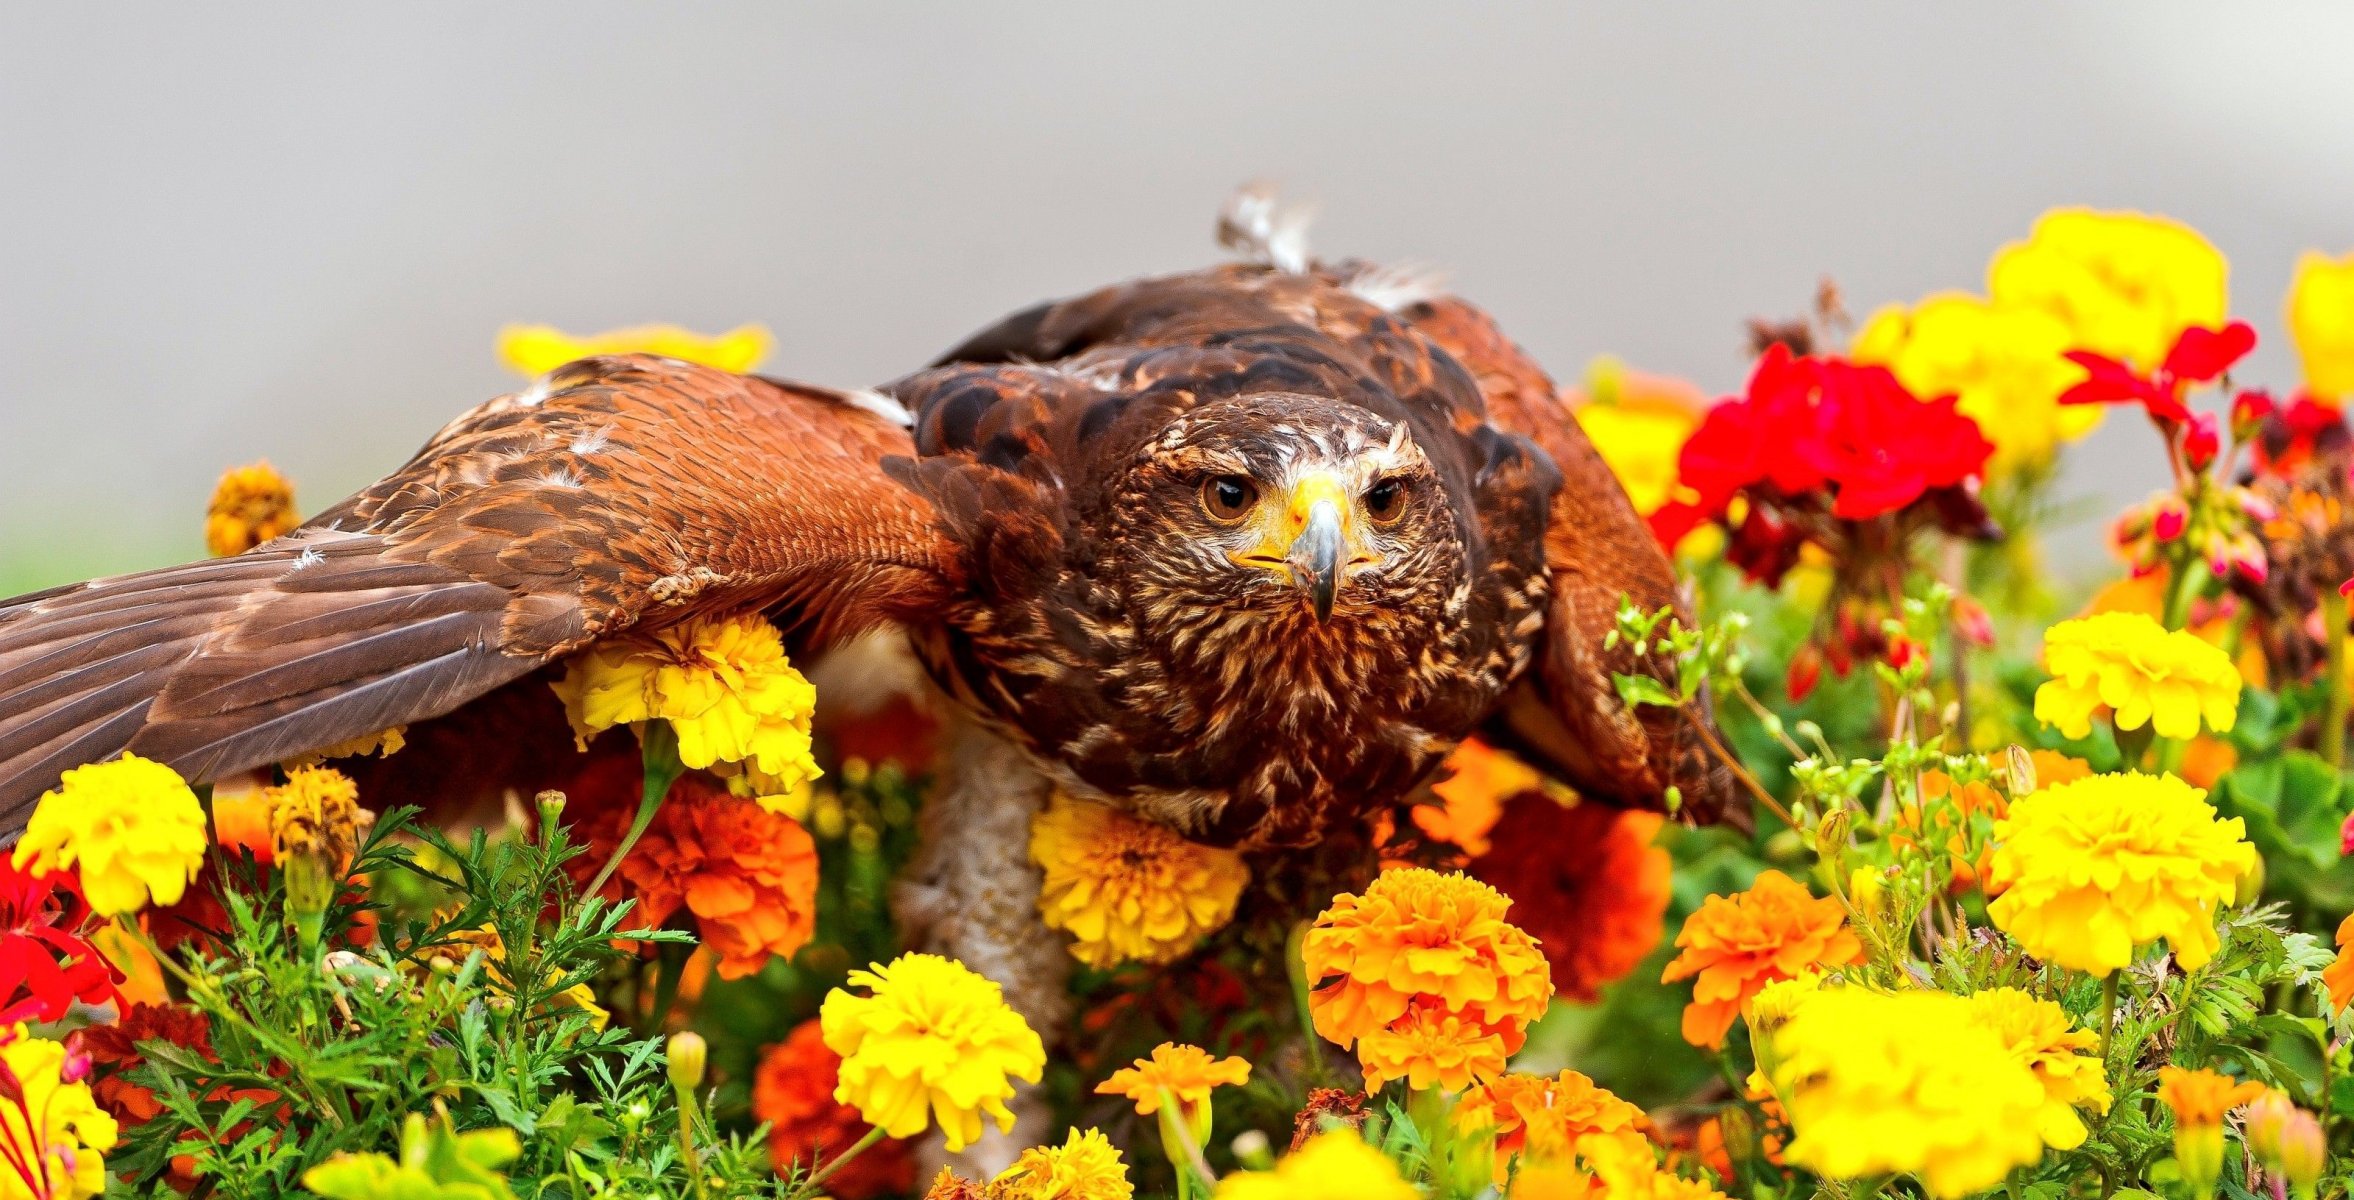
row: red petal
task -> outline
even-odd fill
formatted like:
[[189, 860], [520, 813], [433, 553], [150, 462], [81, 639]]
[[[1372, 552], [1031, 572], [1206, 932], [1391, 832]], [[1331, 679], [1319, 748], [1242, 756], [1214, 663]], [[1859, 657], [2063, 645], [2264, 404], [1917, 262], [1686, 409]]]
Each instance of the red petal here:
[[2059, 399], [2062, 404], [2141, 402], [2154, 391], [2153, 387], [2120, 361], [2088, 351], [2069, 351], [2064, 357], [2087, 370], [2087, 377], [2067, 390]]
[[2253, 349], [2256, 343], [2256, 333], [2247, 322], [2234, 320], [2218, 329], [2195, 326], [2184, 329], [2167, 356], [2162, 370], [2176, 380], [2206, 382], [2218, 377]]

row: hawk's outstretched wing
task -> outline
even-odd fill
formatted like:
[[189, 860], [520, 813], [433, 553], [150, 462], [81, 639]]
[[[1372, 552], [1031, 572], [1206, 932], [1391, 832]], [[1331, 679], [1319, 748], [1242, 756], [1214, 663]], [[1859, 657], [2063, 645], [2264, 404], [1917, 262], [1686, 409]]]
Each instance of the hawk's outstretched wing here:
[[79, 584], [0, 603], [0, 842], [11, 840], [64, 769], [129, 750], [205, 780], [448, 711], [602, 635], [721, 609], [767, 608], [805, 645], [936, 610], [961, 570], [924, 501], [883, 475], [880, 460], [913, 448], [881, 397], [748, 377], [659, 358], [632, 356], [574, 362], [526, 392], [493, 400], [449, 425], [403, 468], [289, 535], [243, 555]]

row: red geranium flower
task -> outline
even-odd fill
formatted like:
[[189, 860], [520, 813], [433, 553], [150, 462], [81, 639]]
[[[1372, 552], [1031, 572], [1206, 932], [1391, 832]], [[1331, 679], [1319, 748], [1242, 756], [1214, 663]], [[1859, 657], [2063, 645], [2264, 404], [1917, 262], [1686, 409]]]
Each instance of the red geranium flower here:
[[119, 1002], [117, 987], [123, 977], [80, 932], [90, 913], [69, 875], [58, 873], [31, 874], [17, 868], [8, 855], [0, 854], [0, 1009], [13, 1021], [54, 1021], [66, 1015], [76, 1000], [89, 1004]]
[[2116, 403], [2141, 403], [2153, 418], [2163, 422], [2181, 422], [2191, 416], [2181, 397], [2189, 384], [2212, 382], [2252, 350], [2256, 342], [2255, 330], [2245, 322], [2234, 320], [2219, 328], [2192, 326], [2184, 329], [2157, 370], [2145, 376], [2119, 360], [2087, 351], [2070, 351], [2064, 356], [2087, 370], [2087, 378], [2060, 395], [2061, 404]]

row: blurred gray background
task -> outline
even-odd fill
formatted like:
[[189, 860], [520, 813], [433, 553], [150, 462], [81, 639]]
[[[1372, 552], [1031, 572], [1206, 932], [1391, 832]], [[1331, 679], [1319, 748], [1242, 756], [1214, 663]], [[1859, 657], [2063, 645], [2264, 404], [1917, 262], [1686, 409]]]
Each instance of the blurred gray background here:
[[[1564, 377], [1603, 352], [1725, 392], [1741, 381], [1741, 319], [1801, 309], [1821, 274], [1836, 276], [1856, 310], [1980, 281], [1987, 256], [2052, 204], [2140, 207], [2191, 221], [2232, 257], [2234, 302], [2267, 336], [2251, 374], [2286, 388], [2295, 380], [2277, 313], [2296, 252], [2354, 247], [2354, 5], [2169, 4], [1438, 7], [1411, 3], [1110, 5], [534, 4], [74, 6], [0, 3], [0, 592], [200, 555], [202, 507], [219, 469], [265, 455], [293, 476], [312, 511], [396, 465], [451, 414], [513, 385], [491, 349], [502, 322], [545, 321], [578, 331], [663, 319], [709, 330], [765, 321], [780, 337], [766, 370], [832, 383], [873, 383], [913, 367], [980, 324], [1037, 299], [1210, 261], [1213, 209], [1237, 182], [1264, 176], [1321, 205], [1321, 250], [1436, 263]], [[2069, 490], [2117, 502], [2155, 486], [2154, 438], [2138, 421], [2114, 420], [2069, 459]], [[2098, 567], [2094, 524], [2062, 540], [2077, 567]]]

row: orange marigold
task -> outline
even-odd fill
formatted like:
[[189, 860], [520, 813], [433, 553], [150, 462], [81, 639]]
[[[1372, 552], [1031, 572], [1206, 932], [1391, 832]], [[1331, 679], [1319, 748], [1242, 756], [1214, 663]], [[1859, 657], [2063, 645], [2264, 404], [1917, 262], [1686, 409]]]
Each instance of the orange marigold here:
[[1445, 776], [1429, 787], [1442, 802], [1440, 806], [1418, 805], [1410, 812], [1413, 821], [1426, 837], [1454, 844], [1474, 858], [1490, 852], [1492, 831], [1507, 799], [1519, 793], [1538, 789], [1543, 781], [1539, 773], [1520, 760], [1475, 738], [1461, 743], [1445, 760]]
[[[753, 1079], [752, 1111], [756, 1119], [768, 1124], [771, 1156], [779, 1171], [796, 1162], [806, 1167], [825, 1164], [864, 1136], [869, 1128], [856, 1109], [834, 1099], [841, 1058], [824, 1043], [820, 1021], [812, 1019], [796, 1027], [785, 1040], [764, 1050]], [[915, 1167], [910, 1142], [887, 1138], [849, 1162], [827, 1180], [826, 1191], [842, 1200], [862, 1200], [873, 1196], [905, 1193], [914, 1187]]]
[[[1385, 872], [1359, 894], [1343, 894], [1317, 918], [1302, 944], [1306, 975], [1315, 982], [1308, 1002], [1317, 1033], [1345, 1048], [1373, 1038], [1373, 1058], [1360, 1051], [1370, 1088], [1420, 1065], [1423, 1074], [1451, 1078], [1492, 1074], [1525, 1040], [1526, 1026], [1544, 1012], [1552, 992], [1549, 968], [1530, 935], [1504, 920], [1509, 901], [1493, 888], [1463, 874], [1409, 868]], [[1413, 1058], [1435, 1032], [1448, 1027], [1444, 1018], [1454, 1018], [1453, 1032], [1493, 1044], [1424, 1061]]]
[[2323, 972], [2323, 978], [2330, 1002], [2336, 1012], [2343, 1013], [2354, 1001], [2354, 914], [2350, 914], [2337, 929], [2335, 939], [2339, 952], [2336, 958]]
[[2267, 1088], [2255, 1081], [2239, 1081], [2208, 1069], [2187, 1069], [2167, 1065], [2160, 1068], [2157, 1096], [2173, 1113], [2178, 1124], [2188, 1126], [2220, 1125], [2229, 1110], [2254, 1101], [2265, 1094]]
[[[807, 943], [813, 932], [818, 863], [814, 842], [798, 822], [728, 793], [720, 782], [691, 772], [676, 780], [650, 827], [605, 887], [608, 899], [635, 898], [632, 920], [655, 926], [669, 920], [682, 906], [694, 915], [703, 943], [719, 955], [717, 974], [730, 980], [756, 972], [772, 955], [790, 956]], [[593, 849], [568, 865], [583, 885], [619, 841], [634, 813], [618, 806], [583, 819], [577, 832]]]
[[1433, 1001], [1417, 1000], [1402, 1017], [1379, 1029], [1368, 1031], [1358, 1039], [1356, 1050], [1367, 1091], [1377, 1091], [1391, 1080], [1404, 1079], [1416, 1091], [1437, 1087], [1456, 1092], [1504, 1073], [1509, 1054], [1520, 1045], [1520, 1031], [1490, 1026], [1450, 1010]]
[[[2029, 755], [2035, 774], [2036, 788], [2050, 787], [2084, 778], [2094, 773], [2086, 760], [2047, 749], [2034, 749]], [[2015, 789], [2023, 793], [2026, 789]]]
[[1591, 1135], [1640, 1138], [1649, 1121], [1641, 1108], [1623, 1100], [1575, 1070], [1565, 1070], [1555, 1077], [1506, 1073], [1466, 1093], [1453, 1111], [1455, 1126], [1466, 1131], [1494, 1129], [1497, 1179], [1504, 1180], [1512, 1160], [1529, 1151], [1532, 1158], [1553, 1158], [1571, 1154], [1581, 1138]]
[[1665, 983], [1695, 977], [1694, 998], [1682, 1016], [1682, 1034], [1691, 1045], [1718, 1048], [1747, 999], [1768, 984], [1794, 977], [1808, 968], [1846, 965], [1861, 958], [1861, 945], [1847, 925], [1838, 900], [1814, 897], [1808, 889], [1777, 870], [1762, 871], [1749, 890], [1730, 896], [1710, 896], [1687, 920], [1675, 943], [1682, 952], [1668, 964], [1662, 978]]
[[208, 552], [217, 558], [236, 555], [294, 530], [300, 523], [291, 484], [264, 460], [223, 473], [208, 507], [205, 533]]
[[1525, 792], [1509, 800], [1493, 832], [1493, 849], [1470, 864], [1470, 872], [1515, 899], [1514, 913], [1547, 958], [1559, 994], [1584, 1004], [1595, 1001], [1601, 988], [1629, 974], [1658, 945], [1671, 892], [1671, 857], [1652, 842], [1663, 821], [1658, 814], [1622, 811], [1598, 804], [1563, 805], [1543, 793]]
[[1139, 1115], [1151, 1116], [1160, 1110], [1160, 1092], [1164, 1089], [1187, 1111], [1207, 1102], [1212, 1091], [1219, 1086], [1240, 1086], [1248, 1081], [1252, 1066], [1240, 1057], [1213, 1058], [1208, 1051], [1193, 1045], [1165, 1043], [1155, 1048], [1148, 1057], [1135, 1060], [1133, 1065], [1116, 1071], [1094, 1089], [1097, 1095], [1123, 1095], [1133, 1102]]

